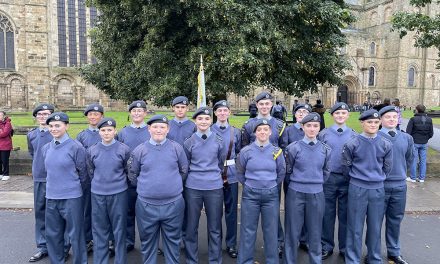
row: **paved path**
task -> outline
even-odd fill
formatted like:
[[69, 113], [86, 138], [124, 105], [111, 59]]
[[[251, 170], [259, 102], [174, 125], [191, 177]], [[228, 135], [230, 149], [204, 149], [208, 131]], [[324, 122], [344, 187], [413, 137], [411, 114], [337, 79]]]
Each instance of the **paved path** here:
[[[14, 208], [29, 209], [33, 209], [33, 182], [31, 176], [11, 176], [11, 179], [7, 181], [0, 181], [0, 209]], [[426, 183], [408, 183], [407, 204], [406, 208], [407, 212], [419, 212], [436, 211], [440, 212], [440, 178], [427, 178]], [[283, 205], [280, 210], [284, 210]]]

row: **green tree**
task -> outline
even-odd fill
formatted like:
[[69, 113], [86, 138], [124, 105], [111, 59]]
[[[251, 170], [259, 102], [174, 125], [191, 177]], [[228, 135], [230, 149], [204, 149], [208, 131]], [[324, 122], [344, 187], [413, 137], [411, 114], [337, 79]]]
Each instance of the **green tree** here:
[[[440, 50], [440, 16], [437, 15], [433, 16], [429, 16], [429, 14], [425, 14], [421, 12], [399, 12], [394, 15], [392, 19], [393, 30], [399, 32], [401, 38], [407, 35], [411, 31], [415, 33], [415, 46], [418, 47], [425, 48], [434, 47]], [[439, 1], [425, 0], [410, 0], [410, 4], [420, 8], [420, 10], [425, 10], [433, 3], [438, 5]], [[440, 68], [440, 63], [437, 63], [437, 68]]]
[[159, 105], [168, 105], [174, 96], [184, 94], [195, 100], [197, 89], [197, 77], [199, 66], [200, 54], [204, 59], [206, 86], [208, 99], [224, 96], [230, 91], [243, 96], [256, 86], [261, 86], [299, 96], [306, 91], [316, 91], [319, 84], [339, 84], [345, 69], [349, 68], [348, 62], [339, 55], [339, 47], [345, 46], [347, 41], [341, 30], [354, 20], [341, 0], [274, 1], [266, 0], [95, 0], [89, 0], [89, 4], [94, 5], [100, 12], [96, 27], [92, 31], [92, 51], [98, 63], [82, 66], [80, 72], [85, 79], [107, 93], [113, 98], [128, 101], [140, 98], [152, 100]]

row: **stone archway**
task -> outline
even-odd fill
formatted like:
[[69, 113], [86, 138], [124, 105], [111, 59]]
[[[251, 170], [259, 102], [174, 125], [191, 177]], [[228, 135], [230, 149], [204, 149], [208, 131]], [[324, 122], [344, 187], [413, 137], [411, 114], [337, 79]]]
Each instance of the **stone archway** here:
[[348, 104], [348, 87], [345, 83], [344, 85], [339, 86], [337, 92], [336, 97], [337, 95], [336, 100], [338, 102], [344, 102]]

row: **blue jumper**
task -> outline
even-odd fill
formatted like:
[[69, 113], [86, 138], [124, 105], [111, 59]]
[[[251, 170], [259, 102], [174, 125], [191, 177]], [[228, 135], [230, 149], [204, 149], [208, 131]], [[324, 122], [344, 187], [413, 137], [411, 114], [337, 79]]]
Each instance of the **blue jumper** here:
[[99, 130], [97, 129], [92, 131], [90, 128], [87, 128], [82, 131], [77, 135], [76, 139], [83, 145], [86, 150], [92, 146], [93, 145], [101, 141], [101, 138], [99, 134]]
[[377, 136], [373, 138], [367, 138], [362, 135], [358, 135], [352, 138], [344, 145], [342, 153], [343, 157], [343, 174], [350, 176], [350, 183], [362, 188], [369, 189], [376, 189], [384, 187], [383, 183], [387, 175], [391, 172], [393, 159], [391, 142], [383, 137]]
[[290, 144], [296, 141], [298, 141], [304, 138], [304, 132], [300, 124], [298, 123], [296, 123], [286, 128], [286, 132], [288, 140], [288, 144]]
[[211, 133], [206, 140], [203, 139], [195, 133], [184, 142], [184, 147], [189, 163], [189, 171], [185, 186], [197, 190], [208, 190], [221, 189], [223, 186], [223, 181], [221, 176], [221, 172], [223, 168], [225, 158], [223, 154], [223, 139], [216, 133]]
[[129, 164], [129, 178], [133, 185], [137, 183], [137, 191], [139, 199], [149, 204], [160, 205], [164, 205], [172, 202], [182, 197], [183, 184], [188, 172], [188, 161], [182, 146], [176, 142], [171, 140], [167, 140], [162, 144], [154, 145], [149, 142], [144, 143], [135, 148], [130, 158]]
[[113, 144], [109, 145], [105, 145], [101, 142], [91, 146], [88, 150], [87, 162], [90, 178], [91, 176], [91, 191], [96, 194], [103, 195], [111, 195], [119, 193], [127, 189], [127, 162], [130, 156], [130, 150], [128, 146], [123, 143], [117, 141]]
[[384, 183], [386, 187], [392, 188], [406, 185], [406, 176], [407, 168], [409, 168], [414, 158], [414, 145], [413, 138], [409, 134], [400, 131], [396, 131], [395, 137], [390, 136], [387, 129], [383, 128], [377, 134], [387, 139], [392, 143], [393, 161], [393, 165], [391, 171], [387, 177]]
[[132, 152], [138, 145], [148, 141], [150, 138], [150, 134], [148, 130], [147, 126], [139, 127], [141, 128], [136, 128], [132, 126], [126, 126], [120, 130], [117, 135], [116, 139], [121, 142], [122, 142], [128, 146]]
[[286, 181], [290, 189], [300, 192], [307, 193], [319, 193], [323, 191], [323, 184], [328, 178], [330, 174], [328, 167], [328, 163], [331, 151], [330, 147], [320, 141], [318, 141], [312, 146], [306, 143], [302, 140], [291, 143], [286, 149], [287, 163], [287, 175], [288, 179]]
[[331, 126], [333, 127], [323, 129], [318, 136], [318, 140], [328, 145], [332, 150], [330, 154], [330, 157], [328, 165], [330, 172], [335, 173], [342, 174], [343, 170], [342, 163], [342, 150], [345, 143], [350, 139], [356, 136], [358, 134], [351, 129], [346, 126], [341, 133], [336, 131], [339, 127], [336, 125]]
[[183, 146], [184, 141], [192, 135], [197, 130], [196, 126], [191, 120], [187, 119], [181, 122], [180, 122], [175, 119], [174, 119], [170, 121], [169, 120], [169, 125], [170, 129], [168, 135], [167, 133], [167, 138], [168, 138], [178, 143]]
[[279, 184], [284, 180], [286, 169], [284, 156], [280, 148], [270, 144], [260, 147], [256, 142], [243, 148], [238, 156], [236, 165], [237, 169], [237, 179], [244, 185], [246, 185], [252, 188], [263, 189], [271, 189]]
[[49, 199], [68, 199], [77, 198], [82, 196], [82, 186], [88, 182], [88, 178], [86, 162], [86, 152], [83, 146], [79, 142], [71, 139], [66, 133], [64, 139], [60, 140], [60, 144], [56, 145], [54, 140], [48, 143], [43, 147], [44, 163], [47, 173], [46, 198]]
[[28, 151], [32, 158], [32, 174], [34, 182], [46, 182], [46, 171], [44, 165], [44, 159], [42, 151], [44, 145], [50, 142], [53, 138], [49, 131], [46, 129], [42, 131], [40, 128], [36, 128], [32, 130], [27, 134]]
[[[229, 149], [231, 134], [231, 129], [233, 129], [233, 142], [232, 146], [231, 153], [229, 160], [234, 160], [240, 151], [241, 147], [241, 134], [240, 130], [234, 127], [229, 125], [224, 129], [220, 129], [218, 123], [211, 126], [212, 131], [216, 132], [218, 134], [223, 138], [223, 154], [226, 159]], [[230, 184], [238, 182], [236, 175], [236, 167], [233, 165], [228, 166], [228, 174], [227, 172], [228, 183]]]

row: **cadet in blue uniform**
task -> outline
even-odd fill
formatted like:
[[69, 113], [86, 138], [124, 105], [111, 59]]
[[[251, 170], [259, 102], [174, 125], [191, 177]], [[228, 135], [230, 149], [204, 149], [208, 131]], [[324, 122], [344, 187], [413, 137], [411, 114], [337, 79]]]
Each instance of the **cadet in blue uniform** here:
[[304, 137], [304, 132], [300, 123], [303, 118], [311, 112], [311, 107], [307, 104], [299, 104], [295, 107], [294, 112], [294, 117], [296, 121], [294, 124], [286, 128], [286, 132], [287, 136], [288, 144], [290, 144], [296, 141], [302, 140]]
[[54, 106], [50, 104], [42, 103], [33, 110], [33, 116], [37, 120], [39, 127], [32, 130], [27, 134], [28, 150], [32, 158], [32, 174], [34, 182], [34, 204], [35, 226], [35, 235], [37, 250], [33, 256], [29, 260], [29, 262], [35, 262], [40, 260], [47, 256], [47, 250], [45, 228], [46, 184], [46, 174], [42, 152], [42, 147], [53, 139], [53, 138], [48, 129], [46, 122], [47, 117], [54, 111]]
[[335, 221], [337, 212], [338, 220], [338, 237], [339, 253], [343, 258], [345, 254], [346, 240], [347, 216], [347, 203], [349, 180], [348, 176], [343, 175], [342, 162], [342, 149], [345, 143], [351, 138], [358, 134], [347, 126], [346, 122], [349, 117], [349, 108], [346, 103], [338, 102], [331, 108], [330, 113], [334, 120], [334, 124], [330, 127], [323, 130], [318, 134], [318, 139], [329, 146], [332, 150], [330, 154], [329, 166], [330, 174], [329, 179], [324, 183], [325, 205], [325, 209], [322, 227], [322, 235], [321, 239], [322, 247], [322, 260], [326, 259], [333, 254], [335, 244], [334, 239]]
[[185, 202], [182, 195], [183, 189], [183, 184], [188, 172], [188, 161], [182, 146], [178, 143], [172, 140], [166, 138], [169, 129], [168, 120], [164, 115], [155, 115], [147, 122], [149, 131], [151, 136], [150, 140], [138, 146], [133, 152], [130, 159], [130, 167], [129, 178], [133, 185], [137, 185], [137, 190], [138, 196], [136, 206], [136, 215], [141, 243], [141, 247], [143, 263], [156, 263], [159, 239], [159, 235], [162, 234], [163, 247], [166, 263], [179, 263], [180, 254], [180, 250], [179, 246], [181, 238], [182, 223], [185, 207]]
[[350, 182], [348, 191], [347, 238], [346, 243], [345, 262], [349, 264], [361, 263], [363, 227], [366, 220], [367, 228], [366, 240], [368, 252], [366, 261], [371, 264], [376, 263], [382, 263], [381, 252], [381, 229], [385, 198], [384, 185], [384, 181], [386, 177], [390, 172], [392, 168], [392, 145], [390, 141], [381, 136], [377, 136], [377, 132], [380, 124], [379, 114], [375, 109], [371, 109], [361, 114], [360, 119], [363, 132], [355, 137], [352, 138], [344, 145], [342, 154], [344, 175], [350, 176]]
[[64, 234], [66, 229], [73, 250], [73, 263], [78, 264], [87, 263], [87, 255], [84, 232], [83, 193], [82, 189], [88, 181], [86, 162], [86, 152], [82, 145], [78, 142], [70, 138], [66, 132], [68, 128], [69, 118], [64, 112], [55, 112], [48, 117], [45, 123], [49, 125], [49, 130], [54, 139], [43, 147], [44, 164], [47, 172], [46, 197], [46, 213], [45, 217], [47, 244], [48, 252], [51, 263], [56, 264], [64, 264]]
[[[149, 140], [150, 136], [147, 126], [144, 120], [147, 114], [147, 104], [143, 101], [135, 101], [130, 104], [128, 108], [132, 122], [132, 124], [121, 129], [118, 134], [117, 140], [129, 146], [130, 150], [132, 151], [139, 145]], [[128, 203], [127, 226], [127, 240], [126, 244], [128, 252], [134, 249], [135, 239], [135, 207], [137, 196], [136, 190], [136, 186], [129, 184], [127, 194], [128, 192]]]
[[387, 255], [389, 263], [402, 264], [408, 263], [402, 258], [400, 250], [400, 226], [404, 216], [405, 211], [407, 187], [406, 182], [406, 173], [413, 161], [414, 157], [414, 145], [413, 138], [408, 134], [397, 129], [398, 125], [398, 113], [395, 106], [386, 106], [379, 111], [381, 118], [382, 128], [377, 134], [388, 139], [392, 143], [393, 161], [393, 165], [390, 173], [386, 178], [384, 183], [385, 195], [385, 209], [384, 213], [385, 219], [385, 233], [387, 249]]
[[254, 127], [252, 133], [256, 135], [256, 140], [251, 144], [242, 149], [237, 158], [237, 178], [243, 185], [241, 208], [240, 243], [238, 258], [237, 263], [254, 263], [254, 256], [256, 236], [259, 219], [261, 214], [264, 243], [265, 263], [271, 264], [280, 262], [277, 249], [277, 235], [279, 216], [280, 203], [278, 186], [283, 180], [285, 176], [286, 170], [284, 157], [281, 148], [272, 145], [269, 141], [272, 131], [269, 120], [263, 119], [259, 119], [253, 123]]
[[[286, 123], [276, 118], [274, 118], [270, 115], [271, 109], [273, 105], [272, 99], [272, 95], [264, 91], [257, 95], [255, 99], [258, 110], [258, 114], [256, 118], [252, 118], [245, 122], [242, 129], [242, 147], [246, 146], [250, 144], [255, 141], [255, 135], [253, 131], [254, 123], [263, 118], [269, 122], [272, 132], [269, 141], [274, 145], [279, 147], [283, 150], [288, 144], [288, 140], [286, 130]], [[281, 223], [281, 220], [279, 220], [278, 234], [278, 238], [279, 256], [282, 257], [282, 250], [284, 242], [284, 234]], [[281, 183], [279, 187], [281, 193]]]
[[189, 166], [189, 171], [185, 186], [185, 193], [187, 217], [186, 234], [184, 239], [186, 256], [186, 263], [198, 263], [198, 233], [199, 221], [202, 208], [204, 207], [206, 212], [208, 232], [208, 253], [209, 263], [222, 263], [222, 223], [223, 201], [223, 181], [221, 175], [225, 158], [224, 156], [223, 141], [221, 137], [210, 129], [212, 122], [212, 110], [206, 107], [201, 107], [193, 114], [193, 118], [197, 126], [197, 132], [184, 142], [184, 149], [188, 158]]
[[92, 224], [92, 229], [94, 242], [93, 249], [93, 263], [109, 263], [109, 258], [108, 241], [110, 239], [114, 240], [115, 250], [115, 263], [126, 263], [126, 233], [127, 203], [127, 163], [130, 156], [130, 150], [128, 146], [120, 142], [115, 140], [116, 132], [116, 121], [111, 118], [103, 118], [97, 125], [101, 141], [88, 148], [87, 153], [87, 161], [89, 173], [91, 180]]
[[240, 130], [232, 126], [227, 122], [230, 115], [230, 107], [228, 101], [222, 100], [214, 104], [213, 110], [217, 118], [216, 124], [212, 125], [211, 129], [219, 134], [223, 139], [224, 152], [223, 154], [226, 158], [225, 167], [222, 172], [222, 177], [226, 176], [227, 182], [223, 190], [224, 192], [225, 220], [226, 226], [226, 234], [225, 238], [226, 246], [226, 251], [231, 258], [236, 258], [238, 253], [236, 248], [237, 244], [237, 216], [238, 194], [238, 180], [236, 176], [235, 159], [241, 148], [241, 134]]
[[189, 101], [187, 97], [183, 96], [179, 96], [174, 98], [172, 102], [172, 108], [175, 115], [174, 119], [169, 121], [170, 130], [167, 136], [167, 138], [177, 142], [183, 146], [184, 141], [192, 135], [197, 130], [195, 125], [192, 121], [187, 118], [186, 114], [188, 110]]
[[291, 143], [286, 149], [287, 170], [286, 181], [288, 188], [286, 200], [286, 218], [285, 227], [286, 231], [285, 256], [285, 263], [292, 264], [297, 262], [297, 253], [302, 229], [305, 225], [307, 232], [306, 242], [309, 248], [308, 251], [310, 263], [321, 263], [321, 241], [322, 221], [324, 213], [325, 199], [323, 189], [323, 184], [329, 178], [328, 162], [331, 150], [330, 147], [316, 138], [320, 130], [320, 116], [316, 113], [310, 113], [301, 120], [301, 122], [305, 136], [302, 140]]
[[[99, 130], [97, 127], [98, 124], [103, 117], [104, 109], [101, 105], [95, 103], [87, 106], [84, 112], [84, 116], [86, 116], [89, 124], [89, 127], [78, 134], [76, 139], [83, 145], [86, 150], [91, 146], [102, 140], [98, 132]], [[91, 222], [91, 195], [90, 184], [87, 184], [83, 191], [84, 205], [84, 225], [85, 231], [87, 252], [90, 253], [93, 249], [93, 240]]]

